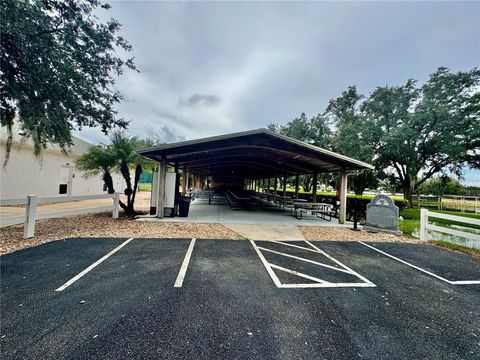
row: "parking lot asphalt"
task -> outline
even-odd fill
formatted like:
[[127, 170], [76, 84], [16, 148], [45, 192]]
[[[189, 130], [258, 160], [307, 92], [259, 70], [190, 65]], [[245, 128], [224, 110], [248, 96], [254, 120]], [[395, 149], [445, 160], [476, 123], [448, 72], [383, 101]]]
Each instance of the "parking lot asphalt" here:
[[2, 359], [417, 359], [480, 359], [480, 260], [429, 245], [389, 243], [331, 242], [289, 242], [173, 239], [136, 239], [71, 239], [59, 241], [1, 256], [1, 307], [0, 350]]

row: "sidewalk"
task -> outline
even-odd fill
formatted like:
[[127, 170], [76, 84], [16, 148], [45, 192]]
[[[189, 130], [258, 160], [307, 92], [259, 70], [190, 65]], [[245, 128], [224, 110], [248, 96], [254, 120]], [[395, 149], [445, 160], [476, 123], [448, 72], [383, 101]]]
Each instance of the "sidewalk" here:
[[[80, 209], [89, 209], [108, 206], [112, 205], [112, 199], [95, 199], [91, 200], [74, 201], [39, 205], [37, 205], [37, 213], [40, 214], [57, 212]], [[26, 210], [25, 206], [21, 207], [11, 206], [7, 206], [3, 207], [0, 207], [0, 227], [5, 226], [11, 226], [9, 225], [3, 225], [1, 220], [6, 218], [24, 216]], [[144, 211], [149, 209], [150, 192], [141, 192], [136, 195], [135, 207], [137, 211]], [[120, 199], [125, 202], [126, 202], [125, 196], [121, 196]], [[18, 224], [23, 223], [22, 219]]]

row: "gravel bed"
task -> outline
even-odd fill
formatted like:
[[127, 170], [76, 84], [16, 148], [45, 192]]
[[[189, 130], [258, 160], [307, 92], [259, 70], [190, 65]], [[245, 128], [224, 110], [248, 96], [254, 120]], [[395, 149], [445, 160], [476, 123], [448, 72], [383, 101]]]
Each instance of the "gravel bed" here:
[[314, 241], [365, 241], [380, 242], [407, 242], [414, 243], [419, 241], [417, 239], [385, 233], [376, 233], [363, 230], [355, 231], [349, 228], [337, 227], [329, 227], [299, 226], [300, 229], [307, 240]]
[[23, 239], [23, 224], [9, 227], [0, 228], [0, 254], [4, 254], [56, 240], [75, 237], [107, 237], [184, 238], [228, 239], [237, 240], [241, 239], [240, 235], [221, 224], [186, 223], [141, 221], [136, 221], [123, 217], [117, 220], [111, 218], [111, 212], [102, 214], [86, 215], [72, 217], [51, 219], [37, 221], [35, 231], [35, 237], [28, 239]]

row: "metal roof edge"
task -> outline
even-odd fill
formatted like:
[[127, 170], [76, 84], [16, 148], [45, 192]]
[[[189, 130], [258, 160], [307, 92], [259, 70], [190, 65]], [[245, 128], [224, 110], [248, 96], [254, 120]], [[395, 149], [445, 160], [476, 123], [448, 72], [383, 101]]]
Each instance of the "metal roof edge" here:
[[264, 128], [257, 129], [245, 131], [212, 136], [203, 138], [189, 140], [167, 144], [164, 144], [144, 149], [138, 150], [136, 151], [140, 154], [157, 150], [172, 149], [178, 147], [199, 144], [214, 141], [222, 140], [239, 137], [257, 134], [264, 133], [268, 132], [268, 130]]
[[317, 152], [342, 160], [354, 163], [358, 165], [363, 166], [369, 169], [374, 169], [375, 167], [370, 164], [349, 157], [317, 146], [310, 144], [304, 142], [281, 134], [276, 133], [265, 128], [265, 133], [289, 142], [303, 147], [308, 148]]
[[155, 151], [175, 148], [184, 146], [200, 144], [215, 141], [223, 140], [257, 134], [265, 134], [288, 142], [314, 151], [323, 155], [325, 155], [363, 167], [370, 170], [374, 169], [374, 166], [364, 162], [319, 147], [281, 134], [279, 134], [265, 128], [259, 128], [257, 129], [213, 136], [168, 144], [164, 144], [153, 147], [140, 150], [136, 150], [139, 154], [143, 154]]

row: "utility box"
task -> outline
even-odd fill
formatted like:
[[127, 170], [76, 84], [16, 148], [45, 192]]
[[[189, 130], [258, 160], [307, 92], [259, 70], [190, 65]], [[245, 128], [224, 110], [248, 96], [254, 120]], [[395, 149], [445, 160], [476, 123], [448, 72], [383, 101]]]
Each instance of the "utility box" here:
[[[165, 190], [165, 203], [163, 211], [164, 217], [170, 217], [174, 216], [175, 189], [176, 179], [176, 173], [166, 173]], [[154, 170], [152, 178], [152, 186], [151, 197], [150, 204], [151, 202], [150, 213], [151, 215], [155, 215], [157, 213], [158, 195], [158, 178], [159, 174], [158, 171]]]

